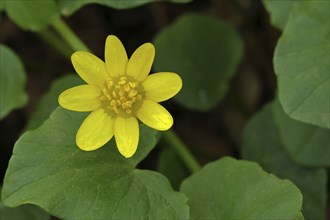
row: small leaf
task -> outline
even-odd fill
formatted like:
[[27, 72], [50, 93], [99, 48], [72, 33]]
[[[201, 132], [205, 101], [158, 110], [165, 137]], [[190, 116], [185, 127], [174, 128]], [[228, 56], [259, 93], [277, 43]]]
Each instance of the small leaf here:
[[6, 11], [11, 19], [18, 25], [23, 29], [27, 30], [36, 31], [41, 30], [45, 28], [54, 21], [59, 18], [59, 10], [54, 0], [31, 1], [23, 0], [17, 0], [13, 1], [6, 1]]
[[136, 1], [128, 0], [110, 0], [112, 1], [106, 0], [81, 0], [77, 1], [67, 0], [58, 0], [59, 5], [63, 14], [67, 16], [71, 15], [85, 5], [93, 3], [103, 5], [117, 9], [128, 9], [140, 6], [149, 3], [160, 1], [164, 1], [176, 3], [187, 3], [193, 1], [191, 0], [140, 0]]
[[[273, 173], [281, 178], [286, 178], [292, 180], [299, 188], [302, 192], [303, 196], [303, 206], [302, 211], [306, 219], [314, 219], [325, 220], [326, 206], [326, 192], [327, 174], [325, 169], [319, 168], [316, 169], [304, 167], [293, 161], [286, 152], [282, 143], [279, 131], [273, 119], [273, 113], [274, 103], [267, 106], [253, 117], [248, 123], [244, 131], [242, 145], [242, 155], [244, 159], [248, 159], [257, 162], [267, 171]], [[302, 138], [300, 135], [296, 137]]]
[[302, 165], [311, 166], [330, 166], [330, 131], [316, 126], [300, 122], [292, 119], [285, 114], [279, 102], [278, 101], [273, 104], [274, 119], [279, 129], [280, 136], [282, 141], [283, 145], [293, 160]]
[[329, 1], [303, 1], [295, 4], [290, 17], [286, 25], [282, 35], [276, 47], [274, 58], [274, 65], [277, 76], [279, 91], [279, 98], [286, 114], [294, 119], [326, 128], [330, 128], [330, 76], [329, 72], [330, 66], [329, 59], [330, 61], [330, 39], [329, 35], [330, 31], [330, 13], [329, 9], [330, 5]]
[[27, 103], [28, 98], [26, 93], [24, 90], [26, 79], [26, 74], [22, 63], [20, 59], [11, 49], [4, 45], [0, 45], [0, 65], [1, 63], [0, 70], [1, 85], [0, 102], [0, 119], [4, 118], [8, 113], [14, 109], [22, 107]]
[[17, 142], [5, 177], [2, 195], [5, 205], [12, 207], [23, 204], [30, 203], [38, 205], [59, 218], [68, 219], [141, 219], [147, 216], [151, 219], [161, 218], [168, 219], [188, 219], [188, 208], [186, 204], [186, 198], [183, 194], [173, 191], [167, 179], [160, 174], [152, 171], [134, 169], [135, 165], [144, 158], [156, 143], [155, 131], [142, 126], [138, 151], [132, 158], [126, 159], [120, 155], [113, 143], [107, 145], [95, 151], [85, 152], [77, 148], [75, 144], [75, 134], [86, 114], [67, 111], [59, 108], [53, 112], [48, 120], [36, 129], [25, 133]]
[[298, 188], [288, 180], [281, 180], [274, 176], [263, 171], [259, 165], [253, 162], [243, 161], [239, 161], [229, 157], [225, 157], [215, 162], [209, 163], [198, 172], [185, 180], [182, 184], [181, 189], [188, 197], [188, 204], [190, 207], [190, 213], [191, 219], [295, 219], [303, 219], [301, 212], [302, 196]]
[[242, 42], [239, 36], [231, 26], [214, 18], [198, 15], [191, 14], [183, 16], [172, 25], [158, 34], [154, 42], [156, 48], [155, 69], [158, 71], [170, 71], [178, 73], [183, 78], [183, 87], [181, 91], [174, 99], [186, 107], [197, 110], [207, 110], [213, 107], [223, 98], [227, 91], [228, 87], [228, 82], [234, 74], [241, 59], [243, 51]]
[[26, 130], [29, 130], [34, 129], [41, 125], [58, 106], [58, 98], [59, 94], [65, 90], [78, 85], [85, 84], [77, 74], [70, 74], [62, 77], [56, 80], [52, 85], [49, 91], [44, 95], [43, 96], [38, 103], [37, 103], [35, 112], [32, 115], [29, 120], [27, 125]]
[[263, 0], [264, 5], [267, 10], [270, 14], [271, 19], [271, 23], [278, 28], [282, 30], [283, 30], [289, 18], [289, 16], [294, 4], [299, 1], [302, 1], [300, 0], [295, 0], [281, 1], [267, 0]]
[[159, 157], [158, 166], [157, 170], [168, 178], [170, 182], [171, 182], [174, 189], [179, 189], [181, 183], [190, 173], [185, 166], [180, 160], [177, 155], [171, 148], [167, 147], [161, 150]]

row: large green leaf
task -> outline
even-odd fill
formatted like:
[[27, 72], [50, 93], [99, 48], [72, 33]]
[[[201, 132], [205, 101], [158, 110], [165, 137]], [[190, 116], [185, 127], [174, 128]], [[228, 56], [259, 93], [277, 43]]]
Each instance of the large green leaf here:
[[58, 98], [59, 94], [65, 90], [78, 85], [85, 84], [77, 74], [70, 74], [62, 77], [56, 80], [52, 85], [50, 89], [40, 100], [37, 104], [36, 107], [35, 111], [30, 118], [27, 125], [26, 130], [29, 130], [34, 129], [41, 125], [58, 106]]
[[242, 56], [243, 50], [242, 43], [240, 38], [231, 25], [225, 23], [213, 18], [200, 15], [191, 14], [183, 16], [172, 25], [158, 34], [154, 42], [156, 49], [155, 68], [159, 71], [171, 71], [176, 72], [182, 77], [184, 86], [180, 92], [175, 98], [181, 104], [189, 108], [200, 110], [207, 110], [215, 106], [224, 96], [228, 88], [228, 82], [235, 72]]
[[326, 129], [294, 120], [285, 114], [279, 102], [275, 102], [273, 105], [274, 119], [279, 129], [280, 136], [282, 141], [283, 145], [293, 160], [300, 164], [308, 166], [330, 166], [330, 133], [329, 129]]
[[25, 133], [17, 142], [5, 177], [2, 195], [4, 200], [4, 204], [10, 207], [28, 203], [36, 204], [58, 217], [66, 219], [141, 219], [147, 217], [151, 219], [188, 219], [188, 207], [186, 203], [186, 198], [183, 194], [173, 191], [167, 179], [160, 174], [152, 171], [140, 170], [134, 168], [150, 151], [156, 144], [155, 131], [141, 126], [141, 135], [137, 153], [130, 159], [126, 159], [119, 154], [113, 142], [95, 151], [85, 152], [78, 149], [75, 145], [75, 134], [86, 114], [67, 111], [59, 108], [55, 110], [48, 120], [37, 129]]
[[0, 119], [5, 117], [11, 110], [24, 106], [27, 102], [28, 98], [26, 93], [24, 89], [26, 80], [26, 76], [24, 68], [22, 63], [19, 57], [9, 48], [4, 45], [0, 45], [0, 105]]
[[[273, 119], [273, 112], [274, 104], [267, 106], [252, 118], [248, 123], [244, 131], [242, 145], [242, 155], [244, 159], [252, 160], [259, 163], [266, 171], [271, 172], [282, 178], [286, 178], [292, 180], [299, 188], [302, 192], [303, 196], [303, 207], [302, 211], [306, 219], [325, 219], [326, 201], [326, 187], [327, 177], [326, 170], [321, 168], [316, 169], [304, 167], [293, 161], [287, 154], [281, 141], [278, 129]], [[301, 136], [296, 136], [297, 139], [302, 138]]]
[[274, 176], [263, 171], [259, 165], [253, 162], [244, 161], [240, 161], [227, 157], [208, 164], [200, 171], [185, 180], [182, 184], [181, 189], [188, 197], [188, 203], [190, 207], [190, 213], [191, 219], [303, 219], [301, 212], [302, 196], [298, 188], [288, 180], [281, 180]]
[[72, 14], [79, 9], [85, 5], [93, 3], [103, 5], [117, 9], [127, 9], [143, 5], [144, 4], [160, 1], [164, 1], [178, 3], [187, 3], [193, 1], [191, 0], [110, 0], [112, 1], [106, 0], [81, 0], [77, 1], [67, 0], [58, 0], [59, 5], [63, 14], [67, 16], [71, 15]]
[[302, 1], [300, 0], [279, 0], [281, 1], [273, 0], [263, 0], [264, 5], [268, 12], [270, 13], [271, 23], [278, 28], [282, 30], [285, 26], [289, 17], [289, 16], [294, 4], [299, 1]]
[[286, 25], [282, 35], [277, 45], [274, 57], [275, 72], [278, 78], [279, 95], [280, 101], [283, 106], [284, 110], [290, 117], [300, 121], [317, 125], [321, 127], [330, 128], [330, 65], [329, 63], [330, 57], [329, 53], [330, 49], [330, 13], [329, 9], [330, 5], [330, 1], [305, 1], [301, 2], [297, 2], [294, 6], [289, 19]]
[[45, 28], [54, 21], [59, 18], [60, 13], [58, 8], [54, 0], [18, 0], [10, 1], [6, 1], [5, 9], [11, 19], [18, 25], [23, 29], [27, 30], [36, 31], [41, 30]]

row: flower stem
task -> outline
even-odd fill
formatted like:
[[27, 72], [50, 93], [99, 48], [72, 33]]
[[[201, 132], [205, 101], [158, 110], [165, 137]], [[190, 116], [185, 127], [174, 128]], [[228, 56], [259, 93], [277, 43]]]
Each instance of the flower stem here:
[[62, 19], [57, 19], [52, 25], [53, 27], [62, 37], [70, 46], [74, 51], [90, 51], [88, 48], [80, 39]]
[[182, 142], [176, 134], [172, 130], [168, 130], [170, 131], [163, 132], [163, 137], [166, 142], [172, 147], [181, 158], [182, 160], [190, 171], [193, 173], [194, 173], [200, 170], [201, 168], [198, 162], [187, 148]]
[[39, 33], [41, 38], [45, 41], [51, 46], [64, 56], [70, 58], [71, 55], [74, 51], [70, 48], [69, 48], [67, 44], [57, 37], [48, 29], [45, 30], [40, 32]]

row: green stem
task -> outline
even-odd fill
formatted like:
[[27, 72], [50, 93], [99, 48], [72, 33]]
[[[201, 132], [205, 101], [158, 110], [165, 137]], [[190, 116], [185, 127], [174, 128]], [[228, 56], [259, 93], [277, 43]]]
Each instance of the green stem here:
[[170, 131], [163, 132], [163, 137], [166, 142], [172, 147], [181, 158], [189, 170], [193, 173], [194, 173], [200, 170], [201, 168], [199, 164], [192, 154], [191, 153], [179, 138], [172, 130], [168, 130]]
[[70, 46], [74, 51], [90, 51], [89, 49], [80, 39], [71, 29], [62, 19], [57, 19], [52, 25], [53, 27], [62, 37]]
[[41, 38], [45, 41], [60, 53], [66, 57], [70, 58], [71, 54], [74, 52], [71, 48], [69, 48], [67, 44], [62, 41], [62, 40], [58, 38], [48, 29], [45, 30], [40, 32], [39, 33]]

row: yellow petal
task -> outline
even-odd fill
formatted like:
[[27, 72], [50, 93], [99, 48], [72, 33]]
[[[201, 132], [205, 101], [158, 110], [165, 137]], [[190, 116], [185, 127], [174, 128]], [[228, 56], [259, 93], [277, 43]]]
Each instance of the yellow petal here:
[[106, 40], [105, 51], [105, 58], [106, 68], [110, 76], [114, 77], [122, 75], [124, 75], [127, 67], [128, 59], [125, 48], [124, 47], [120, 40], [115, 36], [113, 35], [109, 35]]
[[100, 110], [93, 111], [84, 121], [77, 132], [76, 139], [77, 146], [81, 149], [86, 151], [90, 151], [95, 150], [101, 147], [109, 141], [113, 136], [113, 121], [112, 117], [108, 114], [104, 112], [104, 109], [98, 109]]
[[162, 73], [157, 73], [149, 75], [146, 80], [142, 83], [143, 88], [144, 86], [145, 94], [146, 98], [151, 99], [157, 102], [165, 101], [166, 100], [172, 97], [178, 93], [182, 87], [182, 81], [180, 77], [180, 76], [175, 73], [167, 72], [160, 72]]
[[133, 53], [133, 54], [128, 63], [127, 68], [127, 75], [131, 76], [136, 79], [136, 80], [141, 81], [145, 80], [149, 73], [154, 59], [155, 54], [155, 50], [154, 46], [150, 43], [146, 43], [142, 45]]
[[61, 107], [71, 110], [76, 111], [82, 112], [87, 111], [92, 111], [100, 107], [101, 105], [101, 101], [97, 98], [101, 95], [101, 91], [98, 87], [91, 85], [81, 85], [66, 90], [61, 93], [58, 99], [58, 101]]
[[89, 84], [95, 85], [102, 86], [104, 85], [105, 81], [108, 77], [108, 74], [106, 70], [105, 63], [97, 57], [90, 53], [82, 51], [78, 51], [74, 53], [73, 53], [71, 57], [71, 60], [74, 67], [79, 76], [86, 82]]
[[117, 148], [122, 155], [127, 158], [133, 156], [136, 151], [138, 145], [139, 137], [139, 128], [137, 119], [134, 117], [119, 117], [115, 119], [114, 127], [114, 131]]
[[144, 100], [141, 106], [138, 110], [136, 114], [139, 120], [141, 121], [148, 126], [157, 130], [164, 131], [164, 130], [168, 130], [173, 124], [173, 119], [170, 113], [162, 106], [156, 102], [152, 100], [148, 99]]

